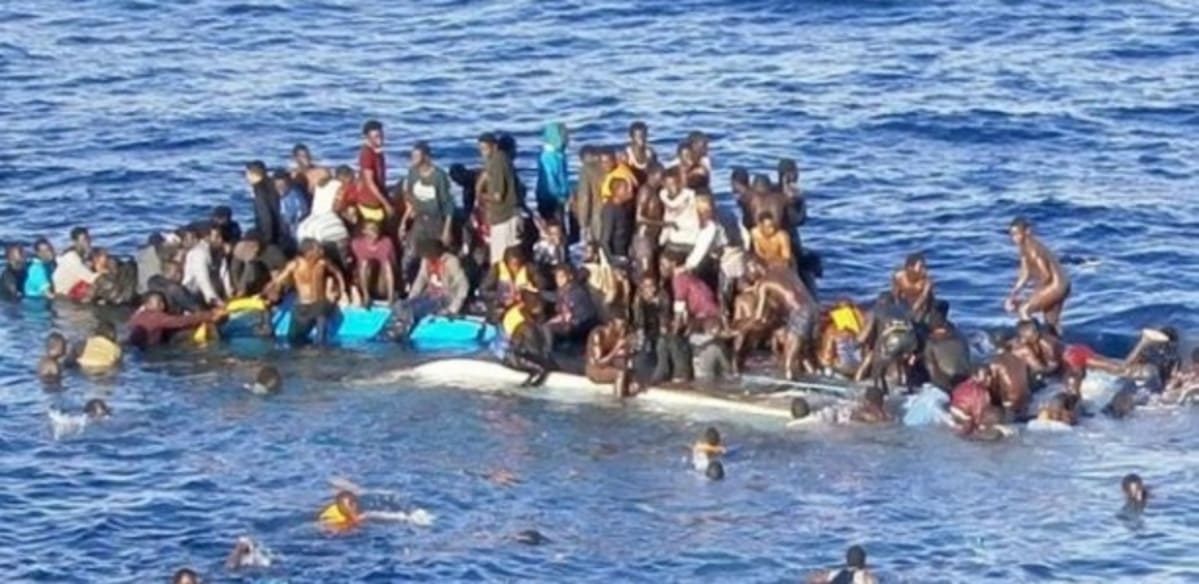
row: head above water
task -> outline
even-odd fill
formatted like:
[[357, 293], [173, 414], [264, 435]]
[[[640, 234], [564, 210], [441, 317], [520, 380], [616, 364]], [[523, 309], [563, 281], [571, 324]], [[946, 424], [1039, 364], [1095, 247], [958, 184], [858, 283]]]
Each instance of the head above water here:
[[925, 255], [921, 252], [917, 252], [909, 255], [905, 258], [904, 267], [907, 272], [914, 275], [923, 275], [927, 269], [927, 263]]
[[90, 399], [84, 406], [84, 411], [87, 416], [94, 420], [110, 417], [113, 413], [110, 407], [103, 399]]
[[743, 167], [734, 167], [730, 176], [730, 182], [734, 191], [748, 189], [750, 180], [750, 175], [748, 170]]
[[91, 240], [89, 231], [86, 227], [78, 226], [70, 230], [70, 238], [75, 249], [81, 253], [85, 254], [91, 252]]
[[1040, 340], [1041, 334], [1040, 324], [1035, 320], [1029, 320], [1023, 320], [1017, 323], [1016, 329], [1017, 339], [1022, 343], [1027, 344], [1031, 344]]
[[864, 548], [858, 545], [855, 545], [848, 548], [846, 555], [846, 564], [848, 568], [856, 570], [862, 570], [866, 568], [866, 561], [867, 557]]
[[811, 414], [811, 407], [808, 401], [802, 397], [796, 397], [791, 400], [790, 409], [791, 417], [796, 420], [804, 419]]
[[352, 521], [356, 521], [359, 517], [361, 511], [358, 497], [354, 493], [344, 490], [340, 490], [335, 496], [334, 502], [343, 516]]
[[314, 261], [320, 258], [323, 252], [321, 245], [317, 240], [310, 238], [306, 238], [300, 244], [300, 254], [306, 259], [310, 261]]
[[46, 356], [54, 358], [59, 358], [66, 355], [68, 343], [66, 337], [60, 333], [56, 332], [52, 332], [47, 337], [45, 344], [45, 350]]
[[712, 446], [719, 446], [722, 442], [721, 435], [716, 427], [708, 427], [704, 432], [701, 439], [702, 443]]
[[93, 336], [100, 337], [116, 342], [116, 330], [113, 324], [107, 321], [99, 321], [93, 329]]
[[183, 568], [176, 571], [172, 579], [172, 584], [199, 584], [200, 580], [198, 574], [193, 570], [189, 568]]
[[501, 259], [510, 272], [516, 272], [525, 267], [526, 261], [523, 249], [518, 245], [514, 245], [506, 248]]
[[722, 481], [725, 477], [725, 470], [723, 464], [720, 460], [713, 460], [709, 462], [705, 471], [705, 475], [709, 480], [716, 481]]
[[5, 249], [5, 255], [8, 265], [18, 268], [23, 267], [25, 263], [24, 247], [19, 244], [8, 244]]
[[641, 146], [646, 143], [648, 134], [648, 125], [642, 121], [635, 121], [629, 126], [628, 133], [630, 140], [634, 145]]
[[1032, 231], [1032, 225], [1025, 217], [1017, 217], [1012, 220], [1009, 226], [1008, 230], [1013, 242], [1019, 245], [1024, 243], [1028, 236]]
[[417, 141], [412, 147], [410, 155], [410, 161], [413, 166], [421, 166], [432, 161], [432, 154], [430, 146], [426, 141]]
[[1146, 500], [1148, 494], [1144, 484], [1140, 476], [1135, 473], [1129, 473], [1121, 480], [1121, 486], [1127, 500], [1142, 506]]
[[258, 370], [255, 376], [255, 384], [263, 391], [268, 394], [276, 394], [281, 391], [282, 381], [282, 375], [276, 367], [271, 365], [263, 365]]

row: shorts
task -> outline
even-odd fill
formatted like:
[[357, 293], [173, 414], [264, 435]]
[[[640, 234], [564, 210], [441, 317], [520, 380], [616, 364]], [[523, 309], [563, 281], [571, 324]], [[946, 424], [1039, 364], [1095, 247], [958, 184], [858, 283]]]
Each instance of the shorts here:
[[327, 321], [328, 317], [332, 315], [334, 308], [328, 301], [323, 300], [307, 304], [296, 304], [292, 310], [292, 317], [288, 333], [288, 340], [294, 344], [302, 344], [307, 342], [312, 332], [319, 324], [324, 330], [318, 330], [318, 336], [322, 341], [325, 339], [328, 326]]
[[506, 250], [520, 243], [519, 232], [522, 219], [518, 214], [503, 222], [489, 226], [489, 260], [492, 265], [501, 261]]
[[812, 312], [809, 308], [802, 308], [797, 310], [792, 311], [788, 317], [786, 325], [787, 332], [804, 342], [812, 340], [813, 332], [815, 321]]
[[351, 244], [352, 251], [355, 261], [360, 264], [370, 261], [376, 261], [381, 265], [394, 263], [394, 246], [389, 239], [382, 237], [375, 242], [371, 242], [364, 237], [354, 238]]

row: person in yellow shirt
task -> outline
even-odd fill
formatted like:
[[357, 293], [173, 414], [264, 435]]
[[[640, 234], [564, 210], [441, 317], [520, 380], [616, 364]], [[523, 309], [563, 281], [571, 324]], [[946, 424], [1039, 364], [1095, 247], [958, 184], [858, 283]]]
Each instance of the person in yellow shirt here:
[[755, 254], [769, 267], [790, 267], [794, 265], [793, 261], [791, 241], [789, 235], [778, 227], [777, 221], [773, 214], [766, 212], [759, 215], [757, 224], [751, 231], [752, 246]]
[[601, 201], [608, 202], [614, 197], [613, 182], [618, 179], [622, 179], [628, 182], [631, 192], [636, 193], [639, 183], [636, 174], [628, 164], [618, 159], [617, 154], [609, 150], [605, 150], [600, 157], [600, 162], [604, 175], [601, 185]]
[[116, 330], [110, 322], [100, 322], [95, 328], [92, 335], [85, 342], [76, 361], [79, 366], [86, 371], [96, 373], [106, 372], [116, 368], [120, 363], [123, 353], [121, 348], [116, 341]]
[[320, 514], [318, 520], [323, 528], [336, 532], [342, 532], [350, 530], [360, 525], [364, 519], [364, 515], [361, 510], [357, 495], [347, 490], [341, 490], [336, 494], [334, 502], [325, 507]]
[[864, 313], [855, 305], [847, 299], [842, 299], [829, 312], [827, 325], [822, 332], [818, 357], [821, 367], [828, 373], [836, 373], [851, 379], [855, 378], [864, 356], [863, 345], [858, 341], [865, 323]]

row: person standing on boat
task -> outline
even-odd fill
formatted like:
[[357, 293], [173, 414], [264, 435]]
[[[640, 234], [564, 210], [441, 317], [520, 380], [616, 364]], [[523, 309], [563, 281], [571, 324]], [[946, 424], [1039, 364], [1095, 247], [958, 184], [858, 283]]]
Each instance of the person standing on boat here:
[[0, 300], [11, 301], [16, 301], [24, 298], [25, 283], [28, 274], [23, 246], [17, 244], [9, 244], [5, 250], [6, 265], [3, 272], [0, 276]]
[[799, 178], [799, 169], [794, 159], [784, 158], [778, 162], [777, 177], [778, 187], [789, 202], [789, 213], [790, 219], [789, 224], [794, 228], [801, 227], [806, 222], [807, 216], [806, 202], [798, 184]]
[[489, 234], [489, 260], [492, 265], [500, 264], [507, 249], [519, 245], [521, 218], [518, 211], [517, 188], [512, 164], [506, 153], [498, 147], [498, 140], [495, 135], [489, 133], [479, 136], [478, 144], [484, 167], [477, 180], [476, 191], [483, 206], [484, 218]]
[[315, 163], [308, 147], [301, 143], [295, 145], [292, 150], [292, 166], [291, 171], [293, 182], [304, 190], [306, 202], [310, 207], [317, 187], [333, 175], [331, 170]]
[[755, 306], [751, 322], [763, 323], [766, 319], [768, 303], [773, 303], [781, 308], [786, 317], [783, 352], [783, 373], [787, 379], [794, 380], [800, 370], [815, 371], [815, 367], [806, 356], [813, 346], [815, 330], [819, 316], [816, 302], [798, 276], [792, 270], [769, 269], [755, 259], [747, 263], [746, 276], [750, 283], [755, 286]]
[[598, 242], [602, 231], [603, 219], [603, 202], [601, 196], [601, 189], [604, 173], [599, 166], [597, 149], [593, 145], [582, 146], [579, 154], [581, 165], [578, 179], [576, 184], [571, 207], [574, 212], [576, 221], [579, 225], [579, 240], [585, 243]]
[[933, 281], [928, 273], [926, 257], [921, 253], [913, 253], [906, 258], [902, 269], [895, 272], [892, 279], [892, 294], [896, 301], [909, 311], [914, 322], [924, 322], [927, 318], [934, 299], [933, 294]]
[[543, 148], [538, 160], [538, 176], [535, 190], [539, 217], [545, 220], [565, 221], [564, 206], [570, 195], [570, 186], [566, 149], [569, 142], [566, 126], [560, 123], [553, 123], [546, 126], [543, 131]]
[[628, 135], [629, 141], [625, 149], [627, 162], [640, 182], [644, 182], [647, 177], [649, 169], [658, 165], [657, 155], [653, 148], [648, 143], [648, 127], [643, 121], [635, 121], [629, 126]]
[[308, 216], [310, 207], [308, 194], [301, 185], [294, 180], [289, 172], [285, 170], [277, 170], [273, 175], [273, 181], [276, 191], [279, 195], [279, 216], [282, 223], [282, 228], [285, 245], [282, 249], [289, 253], [294, 253], [298, 245], [298, 226]]
[[618, 161], [614, 152], [606, 149], [600, 156], [600, 166], [605, 174], [601, 186], [600, 194], [603, 202], [600, 243], [610, 258], [626, 258], [634, 233], [635, 207], [635, 195], [638, 184], [636, 176], [628, 165]]
[[361, 217], [368, 220], [383, 221], [386, 216], [392, 216], [396, 213], [393, 204], [387, 199], [386, 164], [384, 149], [384, 135], [383, 126], [378, 120], [369, 120], [363, 124], [363, 144], [360, 150], [358, 159], [359, 167], [359, 179], [355, 193], [355, 202], [359, 205]]
[[[254, 203], [255, 226], [265, 245], [271, 245], [286, 249], [284, 245], [286, 238], [286, 230], [280, 212], [279, 196], [263, 162], [256, 160], [246, 164], [245, 171], [246, 179], [252, 192]], [[235, 241], [241, 238], [228, 238], [227, 241]]]
[[[1042, 313], [1046, 323], [1056, 335], [1061, 336], [1061, 319], [1064, 305], [1071, 292], [1071, 280], [1058, 259], [1033, 233], [1032, 224], [1022, 217], [1014, 219], [1009, 228], [1009, 233], [1019, 252], [1020, 266], [1016, 281], [1004, 304], [1006, 310], [1017, 314], [1021, 320], [1029, 320], [1034, 313]], [[1022, 303], [1018, 296], [1030, 281], [1036, 288]]]
[[328, 338], [329, 321], [337, 307], [328, 298], [326, 279], [333, 278], [340, 297], [346, 297], [346, 284], [341, 272], [324, 259], [322, 246], [316, 240], [306, 239], [300, 244], [300, 256], [290, 262], [287, 266], [266, 288], [264, 296], [277, 296], [281, 288], [290, 282], [294, 285], [297, 295], [297, 302], [293, 305], [291, 325], [288, 334], [288, 340], [293, 344], [306, 344], [315, 328], [318, 341], [323, 344]]
[[402, 274], [405, 279], [409, 278], [419, 259], [417, 251], [423, 241], [438, 240], [448, 248], [453, 245], [452, 231], [455, 206], [448, 175], [434, 163], [429, 145], [424, 141], [415, 143], [411, 152], [411, 165], [405, 183], [405, 214], [400, 224], [407, 236], [404, 241], [404, 269]]

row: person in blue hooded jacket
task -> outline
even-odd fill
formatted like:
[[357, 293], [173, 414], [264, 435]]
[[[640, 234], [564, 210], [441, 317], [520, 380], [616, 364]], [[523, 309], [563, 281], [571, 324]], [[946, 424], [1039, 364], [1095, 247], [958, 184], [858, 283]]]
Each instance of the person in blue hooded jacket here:
[[568, 172], [566, 150], [568, 140], [566, 127], [560, 123], [554, 123], [546, 126], [543, 133], [543, 149], [538, 162], [538, 179], [536, 185], [536, 195], [539, 215], [545, 219], [561, 219], [565, 203], [570, 196], [571, 188]]

